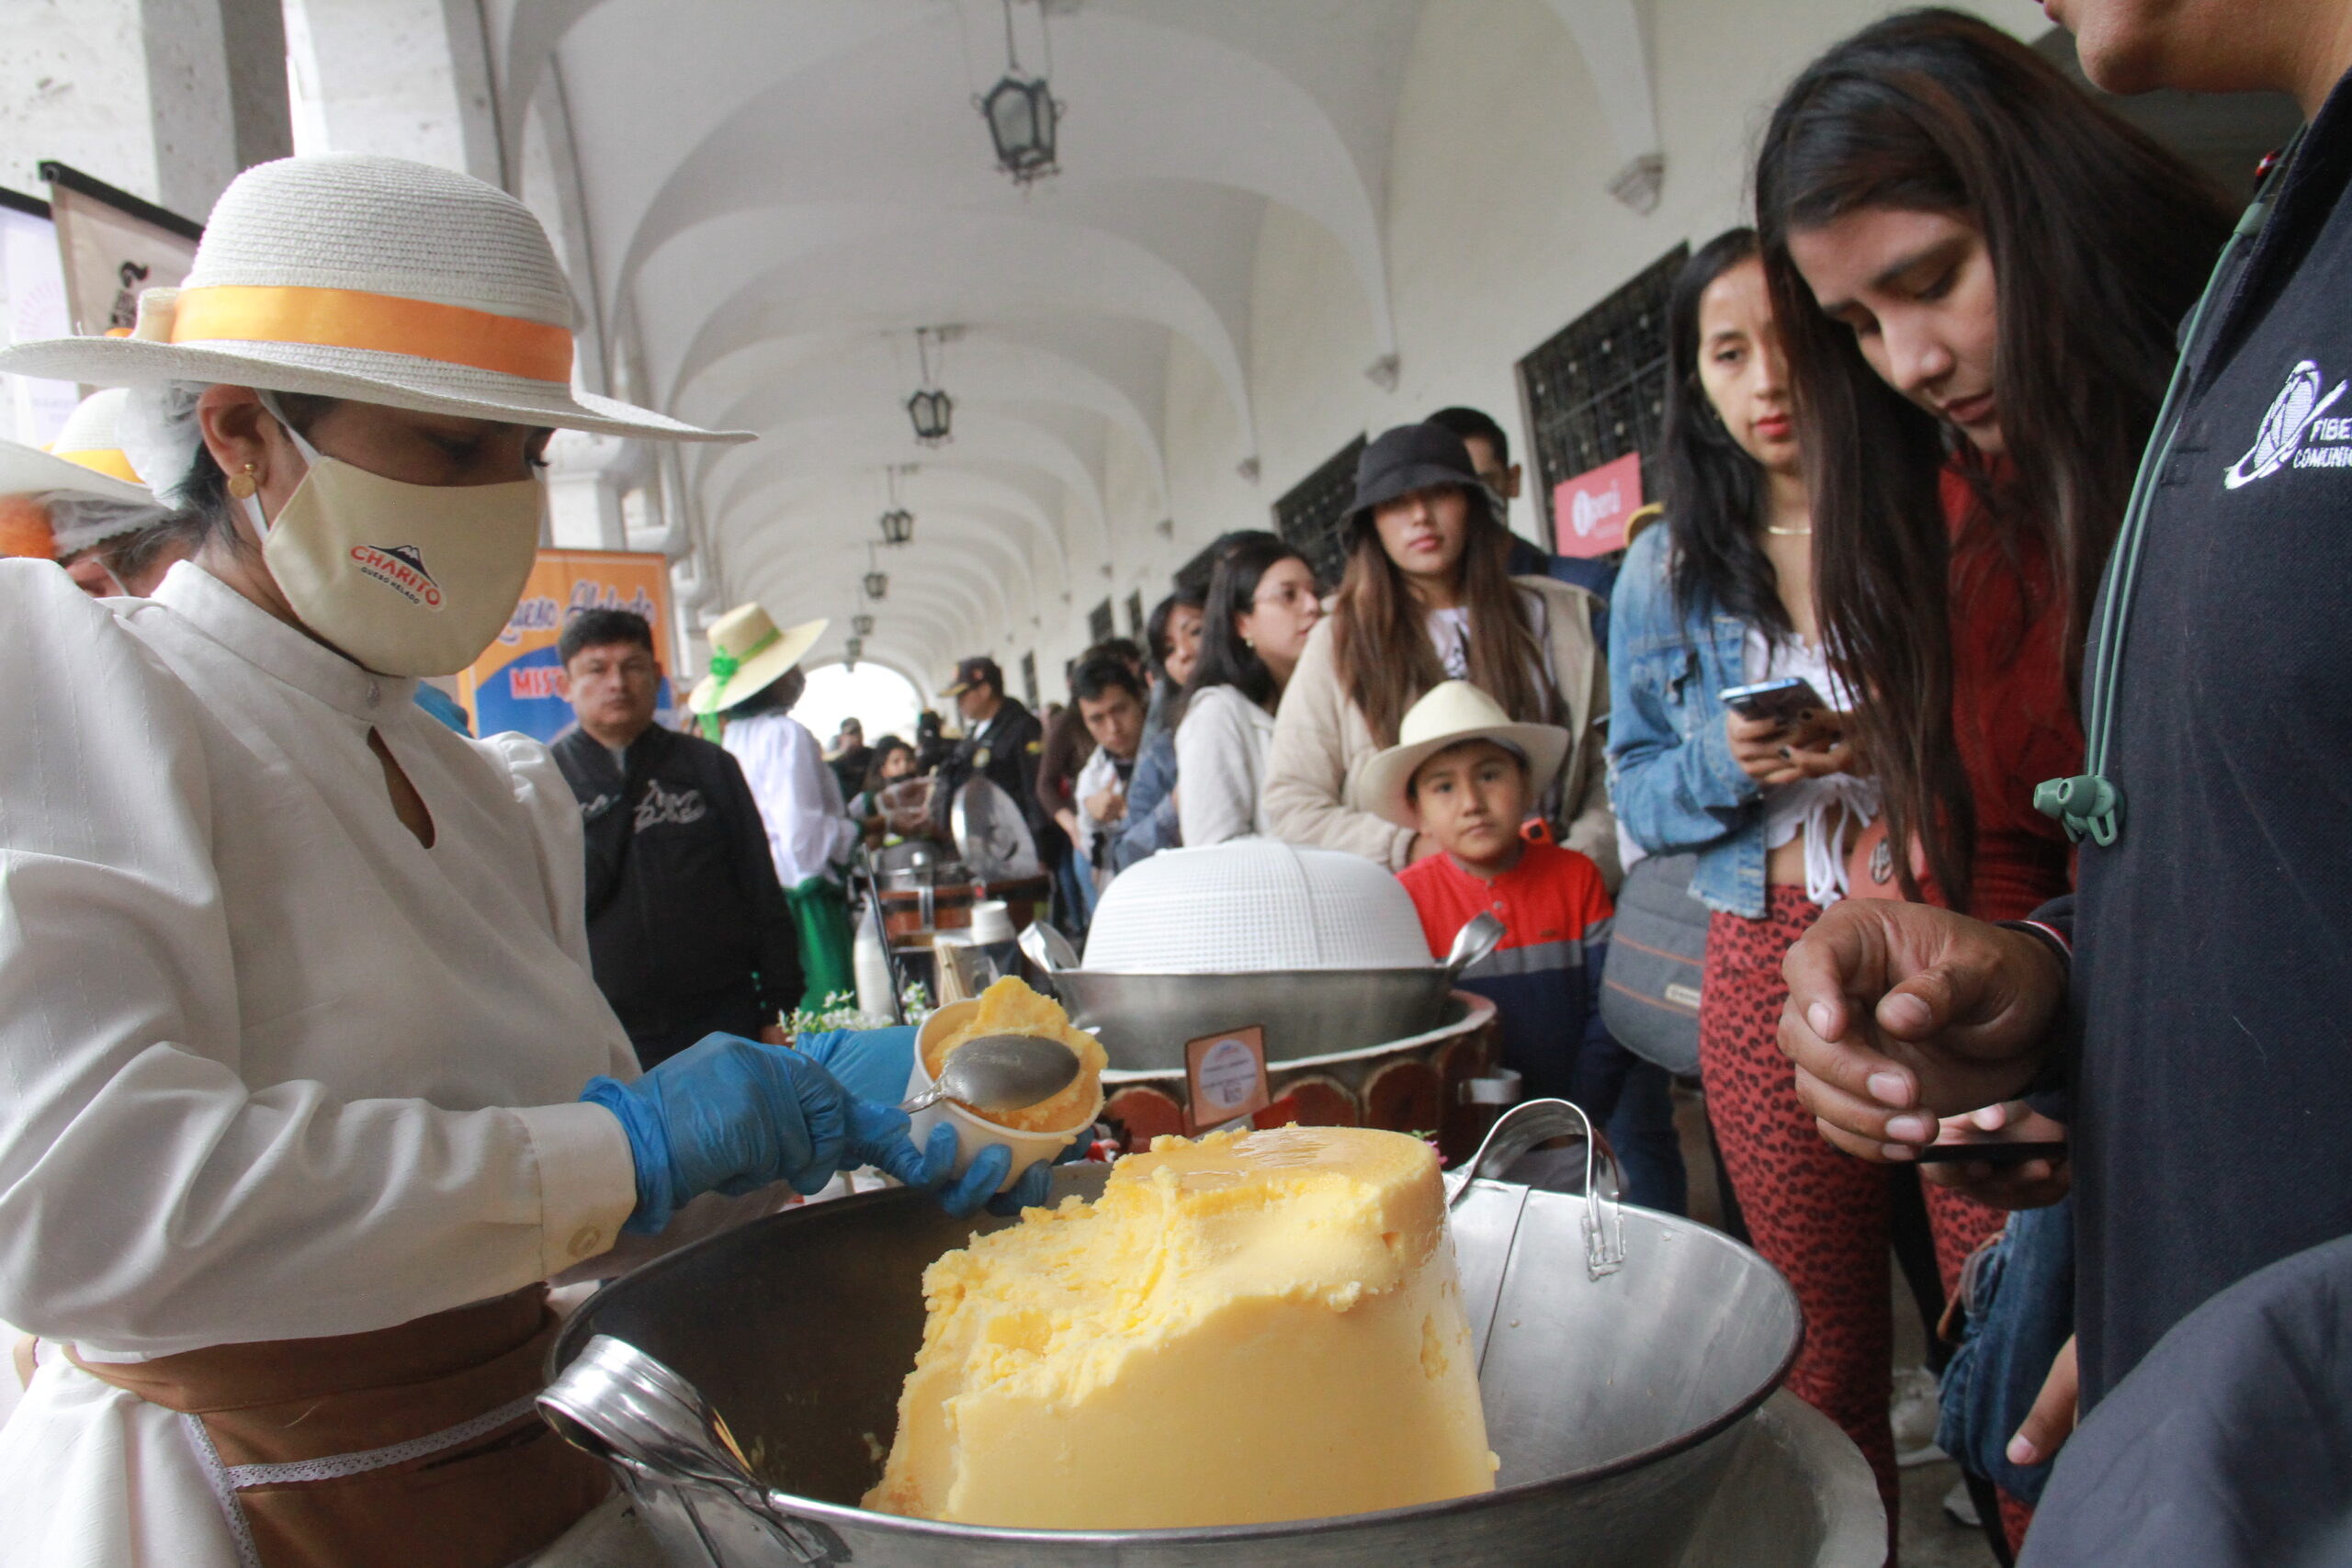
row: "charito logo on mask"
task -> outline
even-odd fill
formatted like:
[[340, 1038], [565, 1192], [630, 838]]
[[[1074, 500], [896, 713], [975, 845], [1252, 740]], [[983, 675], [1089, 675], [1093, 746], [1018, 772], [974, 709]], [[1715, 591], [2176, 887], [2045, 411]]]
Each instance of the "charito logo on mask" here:
[[352, 547], [349, 555], [363, 575], [386, 585], [413, 603], [435, 612], [440, 609], [445, 596], [424, 565], [421, 550], [409, 545], [383, 547], [364, 544]]
[[2323, 377], [2315, 361], [2304, 360], [2297, 364], [2264, 417], [2253, 447], [2223, 472], [2224, 488], [2235, 490], [2287, 468], [2352, 468], [2352, 418], [2324, 418], [2347, 389], [2343, 379], [2322, 396]]
[[308, 463], [308, 469], [273, 518], [266, 516], [257, 494], [243, 505], [264, 539], [263, 558], [297, 617], [322, 638], [369, 671], [398, 676], [448, 675], [462, 670], [496, 639], [521, 596], [536, 557], [545, 493], [536, 478], [479, 485], [431, 486], [395, 480], [319, 451], [286, 417], [272, 393], [260, 396]]

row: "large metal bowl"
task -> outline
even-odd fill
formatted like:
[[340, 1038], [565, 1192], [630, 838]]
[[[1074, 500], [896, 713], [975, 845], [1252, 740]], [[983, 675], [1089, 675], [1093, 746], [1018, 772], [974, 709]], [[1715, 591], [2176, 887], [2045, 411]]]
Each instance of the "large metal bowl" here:
[[[625, 1462], [616, 1466], [671, 1560], [685, 1568], [1049, 1568], [1061, 1564], [1136, 1568], [1670, 1568], [1679, 1561], [1741, 1443], [1744, 1421], [1771, 1394], [1797, 1351], [1800, 1322], [1792, 1292], [1757, 1255], [1690, 1221], [1604, 1203], [1623, 1222], [1623, 1266], [1598, 1273], [1587, 1265], [1586, 1199], [1479, 1180], [1453, 1212], [1464, 1295], [1484, 1348], [1480, 1381], [1491, 1441], [1503, 1459], [1496, 1493], [1387, 1512], [1264, 1526], [1123, 1532], [996, 1529], [889, 1517], [856, 1507], [896, 1427], [896, 1402], [922, 1336], [922, 1270], [940, 1254], [1008, 1221], [954, 1222], [925, 1195], [897, 1190], [796, 1209], [714, 1237], [632, 1273], [591, 1299], [569, 1322], [549, 1359], [558, 1373], [600, 1333], [639, 1348], [682, 1374], [715, 1404], [769, 1488], [757, 1508]], [[1095, 1190], [1105, 1168], [1067, 1167], [1056, 1174], [1062, 1190]], [[1479, 1303], [1496, 1302], [1489, 1334]]]
[[1115, 1068], [1132, 1071], [1184, 1071], [1186, 1042], [1225, 1031], [1261, 1024], [1270, 1062], [1332, 1055], [1424, 1033], [1442, 1024], [1453, 976], [1435, 965], [1420, 968], [1280, 971], [1214, 975], [1143, 974], [1058, 969], [1046, 976], [1076, 1026], [1097, 1034]]

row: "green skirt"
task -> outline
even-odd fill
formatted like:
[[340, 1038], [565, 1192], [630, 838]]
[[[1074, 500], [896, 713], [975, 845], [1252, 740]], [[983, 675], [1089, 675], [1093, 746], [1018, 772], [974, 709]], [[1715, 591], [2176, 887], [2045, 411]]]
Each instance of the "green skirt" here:
[[852, 933], [845, 890], [823, 877], [812, 875], [786, 892], [797, 931], [800, 961], [807, 987], [800, 1006], [812, 1012], [821, 1010], [828, 998], [845, 993], [854, 998], [855, 982], [852, 953]]

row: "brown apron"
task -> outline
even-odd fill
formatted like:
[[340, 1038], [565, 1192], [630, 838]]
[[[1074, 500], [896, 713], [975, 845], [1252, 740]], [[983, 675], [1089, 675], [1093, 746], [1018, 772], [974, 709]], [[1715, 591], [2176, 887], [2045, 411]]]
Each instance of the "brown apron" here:
[[92, 1376], [182, 1415], [245, 1562], [254, 1568], [503, 1568], [548, 1544], [605, 1495], [610, 1481], [600, 1463], [558, 1438], [533, 1408], [547, 1352], [559, 1325], [542, 1285], [365, 1334], [213, 1347], [135, 1363], [74, 1361]]

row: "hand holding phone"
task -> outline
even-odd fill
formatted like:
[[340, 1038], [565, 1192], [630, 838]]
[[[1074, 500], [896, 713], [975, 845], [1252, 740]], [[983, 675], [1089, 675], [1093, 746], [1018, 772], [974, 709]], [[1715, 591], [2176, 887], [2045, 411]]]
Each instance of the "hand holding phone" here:
[[1805, 677], [1795, 676], [1756, 683], [1725, 688], [1717, 694], [1725, 706], [1747, 720], [1793, 723], [1800, 713], [1826, 711], [1829, 706]]

